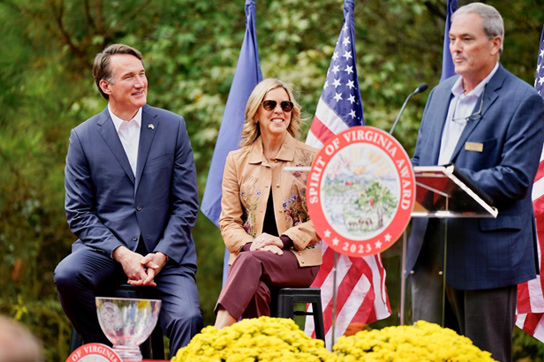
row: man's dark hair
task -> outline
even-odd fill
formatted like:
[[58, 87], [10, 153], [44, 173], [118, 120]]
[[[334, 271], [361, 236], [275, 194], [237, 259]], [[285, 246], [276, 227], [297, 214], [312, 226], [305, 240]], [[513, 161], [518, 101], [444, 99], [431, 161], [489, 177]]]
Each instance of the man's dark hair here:
[[143, 62], [142, 54], [136, 49], [132, 47], [122, 44], [114, 44], [109, 46], [100, 53], [96, 54], [92, 68], [93, 75], [98, 89], [102, 95], [106, 100], [109, 100], [109, 95], [104, 93], [100, 87], [100, 81], [103, 79], [113, 84], [114, 82], [112, 75], [112, 70], [110, 64], [110, 56], [118, 54], [127, 54], [132, 55], [136, 57]]

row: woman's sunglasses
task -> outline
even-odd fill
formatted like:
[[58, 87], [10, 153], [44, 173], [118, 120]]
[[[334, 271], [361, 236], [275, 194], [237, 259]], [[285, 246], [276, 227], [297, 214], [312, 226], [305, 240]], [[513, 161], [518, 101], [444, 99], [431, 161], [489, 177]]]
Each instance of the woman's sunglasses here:
[[[277, 105], [277, 102], [273, 100], [266, 100], [262, 102], [263, 108], [268, 111], [271, 111], [275, 109]], [[287, 101], [284, 101], [280, 102], [281, 109], [285, 112], [290, 112], [293, 108], [293, 102]]]

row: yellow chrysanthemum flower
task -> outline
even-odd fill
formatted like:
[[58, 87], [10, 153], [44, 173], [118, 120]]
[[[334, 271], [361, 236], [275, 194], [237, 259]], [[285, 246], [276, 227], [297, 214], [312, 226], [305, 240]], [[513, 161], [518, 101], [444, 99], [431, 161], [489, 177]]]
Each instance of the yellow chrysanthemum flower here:
[[451, 329], [443, 328], [435, 324], [423, 321], [417, 321], [414, 326], [387, 327], [380, 330], [361, 331], [352, 336], [339, 338], [333, 352], [327, 362], [349, 362], [353, 361], [374, 362], [394, 361], [411, 362], [463, 362], [467, 361], [476, 362], [492, 362], [491, 354], [481, 350], [472, 344], [470, 339], [459, 335]]
[[244, 319], [230, 326], [219, 330], [211, 326], [205, 328], [191, 340], [187, 346], [180, 349], [172, 359], [172, 362], [258, 362], [271, 362], [275, 361], [290, 362], [325, 362], [331, 353], [325, 349], [323, 341], [310, 338], [301, 330], [292, 319], [261, 317], [257, 319]]
[[413, 326], [386, 327], [380, 330], [367, 330], [348, 337], [340, 337], [332, 353], [325, 349], [323, 341], [310, 338], [290, 319], [263, 317], [256, 319], [246, 319], [220, 330], [210, 326], [203, 329], [201, 333], [197, 334], [186, 347], [180, 349], [172, 359], [172, 362], [293, 362], [386, 362], [390, 361], [415, 362], [494, 362], [489, 352], [484, 352], [474, 346], [468, 338], [459, 335], [452, 330], [443, 328], [435, 324], [419, 321]]

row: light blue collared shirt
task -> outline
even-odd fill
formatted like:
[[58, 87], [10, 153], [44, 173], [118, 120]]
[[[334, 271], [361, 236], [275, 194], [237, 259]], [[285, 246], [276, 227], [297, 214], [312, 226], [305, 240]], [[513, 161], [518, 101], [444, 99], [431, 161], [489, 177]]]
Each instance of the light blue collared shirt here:
[[485, 86], [496, 72], [499, 66], [498, 61], [492, 71], [471, 91], [465, 95], [463, 86], [462, 77], [459, 77], [452, 88], [452, 93], [454, 97], [451, 99], [442, 136], [438, 164], [443, 165], [450, 163], [453, 152], [467, 123], [467, 118], [471, 116], [479, 98], [484, 90]]

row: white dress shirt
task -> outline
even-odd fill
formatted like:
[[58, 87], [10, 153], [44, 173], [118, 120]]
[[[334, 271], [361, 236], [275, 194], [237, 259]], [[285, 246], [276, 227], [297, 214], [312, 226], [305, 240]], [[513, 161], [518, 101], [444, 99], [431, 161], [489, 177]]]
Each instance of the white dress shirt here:
[[140, 135], [142, 115], [142, 109], [140, 108], [134, 117], [129, 121], [123, 120], [113, 114], [108, 106], [109, 112], [122, 144], [128, 159], [134, 175], [136, 175], [136, 170]]
[[467, 123], [467, 118], [471, 116], [480, 96], [484, 90], [486, 85], [498, 69], [499, 63], [497, 63], [491, 72], [471, 91], [465, 95], [464, 93], [462, 77], [459, 77], [452, 88], [452, 93], [454, 97], [451, 99], [447, 116], [442, 135], [438, 164], [443, 165], [450, 163], [453, 152], [456, 147], [460, 137]]

